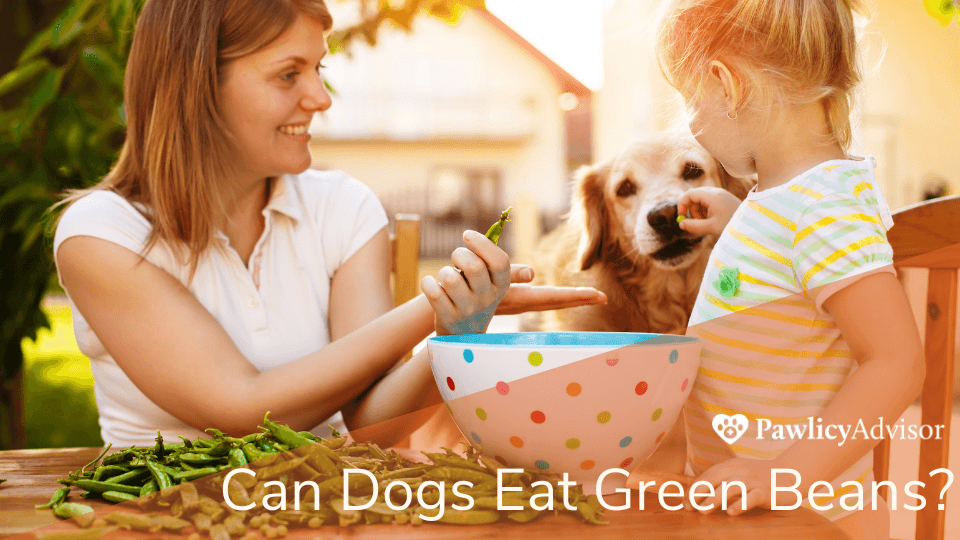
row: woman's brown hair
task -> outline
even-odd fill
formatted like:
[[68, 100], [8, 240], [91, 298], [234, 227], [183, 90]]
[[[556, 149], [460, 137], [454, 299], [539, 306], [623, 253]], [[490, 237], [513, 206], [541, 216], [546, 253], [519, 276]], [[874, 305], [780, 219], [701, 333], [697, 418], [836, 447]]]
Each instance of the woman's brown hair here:
[[223, 67], [230, 61], [252, 53], [271, 43], [292, 25], [300, 14], [316, 19], [327, 29], [332, 28], [332, 18], [323, 0], [147, 0], [137, 24], [126, 69], [124, 88], [126, 139], [117, 162], [101, 182], [90, 188], [72, 192], [59, 204], [68, 204], [95, 190], [112, 190], [132, 203], [139, 203], [153, 228], [143, 253], [158, 241], [166, 242], [194, 272], [201, 257], [211, 246], [215, 230], [224, 216], [223, 207], [216, 182], [224, 178], [226, 163], [234, 153], [232, 138], [219, 111], [218, 92]]

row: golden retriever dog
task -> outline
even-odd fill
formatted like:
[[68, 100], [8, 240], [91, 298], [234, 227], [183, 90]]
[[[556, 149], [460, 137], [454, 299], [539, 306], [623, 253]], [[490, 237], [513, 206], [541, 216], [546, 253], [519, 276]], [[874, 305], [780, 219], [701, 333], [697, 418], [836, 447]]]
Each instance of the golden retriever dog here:
[[[542, 239], [530, 264], [535, 270], [535, 284], [562, 286], [591, 286], [608, 295], [608, 303], [554, 311], [529, 313], [521, 316], [520, 331], [601, 331], [663, 333], [683, 333], [687, 325], [712, 248], [717, 240], [712, 236], [694, 236], [680, 229], [677, 220], [677, 202], [686, 190], [702, 186], [721, 187], [743, 200], [754, 182], [729, 176], [719, 163], [691, 137], [660, 133], [630, 144], [609, 161], [581, 168], [574, 176], [570, 211], [565, 222]], [[679, 420], [659, 449], [643, 466], [682, 472], [685, 460], [682, 424]]]

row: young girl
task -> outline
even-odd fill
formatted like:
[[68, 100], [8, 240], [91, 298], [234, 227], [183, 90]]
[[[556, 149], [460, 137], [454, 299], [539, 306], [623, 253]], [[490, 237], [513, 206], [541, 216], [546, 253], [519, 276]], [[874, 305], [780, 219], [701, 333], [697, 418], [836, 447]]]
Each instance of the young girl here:
[[380, 424], [380, 428], [357, 436], [389, 445], [416, 427], [416, 419], [382, 423], [440, 401], [425, 350], [392, 370], [405, 353], [435, 330], [439, 333], [484, 332], [492, 315], [604, 301], [599, 291], [509, 285], [533, 279], [531, 268], [510, 264], [506, 254], [481, 234], [467, 231], [449, 266], [421, 282], [425, 295], [394, 309], [390, 288], [390, 248], [385, 211], [369, 188], [343, 173], [312, 171], [308, 127], [314, 114], [332, 106], [320, 70], [332, 21], [323, 0], [147, 0], [137, 25], [125, 78], [126, 141], [117, 164], [98, 186], [73, 195], [59, 222], [53, 247], [60, 279], [71, 300], [78, 345], [91, 359], [102, 438], [119, 446], [152, 444], [158, 429], [166, 439], [201, 436], [207, 427], [237, 435], [255, 432], [266, 411], [292, 428], [329, 436], [331, 424], [341, 430]]
[[[919, 335], [903, 291], [892, 268], [892, 251], [885, 234], [893, 222], [874, 175], [874, 160], [846, 155], [851, 137], [849, 117], [852, 91], [860, 81], [851, 0], [676, 0], [660, 26], [658, 52], [664, 74], [681, 93], [694, 116], [689, 126], [699, 141], [734, 176], [756, 175], [759, 182], [743, 204], [721, 190], [693, 189], [678, 203], [678, 212], [698, 217], [681, 221], [681, 228], [693, 234], [722, 234], [713, 251], [687, 331], [704, 341], [698, 378], [684, 412], [688, 444], [688, 471], [715, 486], [716, 494], [687, 501], [687, 508], [710, 512], [725, 503], [731, 516], [750, 508], [771, 506], [771, 469], [792, 469], [799, 473], [803, 504], [822, 513], [854, 538], [888, 538], [889, 517], [884, 501], [871, 495], [873, 440], [774, 439], [769, 426], [806, 425], [812, 416], [817, 426], [871, 424], [898, 418], [920, 392], [925, 370]], [[721, 483], [739, 479], [748, 488], [742, 502], [739, 488], [728, 490], [729, 500], [721, 501]], [[777, 485], [793, 485], [794, 476], [780, 474]], [[797, 499], [779, 494], [777, 504], [792, 505]], [[722, 416], [745, 415], [746, 425]], [[849, 508], [862, 501], [863, 511], [843, 509], [841, 501]], [[857, 495], [853, 481], [863, 486], [863, 501]]]

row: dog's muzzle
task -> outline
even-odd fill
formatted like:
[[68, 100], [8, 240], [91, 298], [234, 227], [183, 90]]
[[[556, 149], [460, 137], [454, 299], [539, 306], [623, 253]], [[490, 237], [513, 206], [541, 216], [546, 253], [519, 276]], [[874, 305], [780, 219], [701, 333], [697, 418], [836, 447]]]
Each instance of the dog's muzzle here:
[[663, 202], [654, 207], [647, 215], [647, 221], [650, 226], [657, 234], [663, 246], [651, 255], [655, 259], [663, 261], [682, 256], [691, 251], [693, 247], [700, 243], [703, 237], [693, 236], [681, 229], [677, 220], [677, 207], [675, 202]]

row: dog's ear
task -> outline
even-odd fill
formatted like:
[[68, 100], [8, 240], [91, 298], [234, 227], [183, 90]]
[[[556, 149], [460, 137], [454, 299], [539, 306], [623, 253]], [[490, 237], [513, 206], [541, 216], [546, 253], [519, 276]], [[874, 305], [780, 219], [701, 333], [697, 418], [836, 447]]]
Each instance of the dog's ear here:
[[603, 193], [610, 167], [610, 162], [581, 167], [574, 175], [573, 190], [573, 200], [569, 217], [569, 221], [580, 233], [577, 254], [581, 270], [587, 270], [601, 258], [604, 247], [603, 242], [608, 236], [607, 212]]
[[740, 178], [734, 177], [727, 173], [720, 162], [716, 161], [719, 173], [721, 186], [724, 189], [732, 193], [740, 200], [744, 200], [749, 192], [757, 182], [755, 176]]

